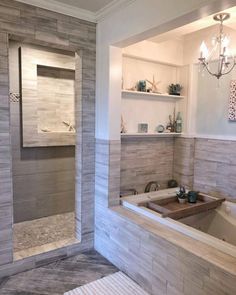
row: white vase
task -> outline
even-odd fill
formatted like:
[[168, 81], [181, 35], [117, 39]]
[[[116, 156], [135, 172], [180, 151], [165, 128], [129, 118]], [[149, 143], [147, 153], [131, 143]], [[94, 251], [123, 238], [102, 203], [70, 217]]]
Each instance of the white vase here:
[[182, 199], [184, 198], [178, 198], [179, 203], [182, 204], [186, 203], [186, 198]]

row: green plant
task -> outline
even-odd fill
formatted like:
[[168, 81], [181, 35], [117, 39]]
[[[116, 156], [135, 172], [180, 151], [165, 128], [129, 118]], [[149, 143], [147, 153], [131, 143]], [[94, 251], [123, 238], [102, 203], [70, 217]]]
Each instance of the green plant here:
[[170, 84], [168, 87], [169, 94], [176, 94], [180, 95], [180, 93], [183, 87], [179, 84]]
[[180, 189], [181, 190], [177, 191], [176, 196], [180, 199], [186, 199], [187, 197], [187, 196], [186, 192], [185, 187], [180, 187]]

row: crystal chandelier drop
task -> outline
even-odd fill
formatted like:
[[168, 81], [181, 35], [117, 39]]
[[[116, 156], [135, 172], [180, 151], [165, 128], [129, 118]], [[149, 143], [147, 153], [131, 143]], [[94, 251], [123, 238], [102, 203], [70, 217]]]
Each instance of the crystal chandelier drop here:
[[[204, 70], [205, 68], [209, 74], [216, 77], [218, 79], [224, 75], [228, 74], [232, 71], [236, 64], [235, 57], [230, 55], [228, 45], [229, 47], [230, 40], [228, 36], [224, 34], [223, 27], [223, 22], [230, 18], [230, 14], [226, 13], [219, 13], [214, 16], [213, 19], [218, 22], [220, 22], [219, 35], [213, 38], [212, 43], [213, 47], [210, 53], [204, 41], [202, 43], [200, 49], [200, 54], [199, 61], [202, 66]], [[217, 62], [217, 68], [215, 72], [210, 69], [209, 62], [212, 60]], [[215, 59], [215, 55], [218, 51], [218, 58]]]

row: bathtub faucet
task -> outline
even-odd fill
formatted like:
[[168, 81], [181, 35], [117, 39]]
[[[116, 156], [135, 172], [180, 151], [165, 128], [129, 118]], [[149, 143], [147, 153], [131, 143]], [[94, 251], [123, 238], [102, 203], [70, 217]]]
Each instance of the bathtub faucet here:
[[158, 191], [160, 187], [160, 184], [156, 181], [152, 181], [148, 183], [145, 188], [145, 193], [152, 191]]

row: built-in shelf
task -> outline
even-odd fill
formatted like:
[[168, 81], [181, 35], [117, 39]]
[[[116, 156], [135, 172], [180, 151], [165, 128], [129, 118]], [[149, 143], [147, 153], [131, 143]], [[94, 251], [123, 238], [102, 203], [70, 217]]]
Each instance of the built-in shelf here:
[[139, 137], [137, 138], [146, 137], [177, 137], [182, 135], [182, 133], [176, 133], [172, 132], [166, 133], [168, 132], [165, 132], [161, 133], [121, 133], [121, 138], [130, 138], [134, 137], [132, 138]]
[[132, 96], [146, 97], [159, 98], [159, 99], [162, 98], [181, 99], [185, 98], [184, 97], [184, 96], [173, 95], [165, 94], [160, 94], [147, 92], [135, 91], [126, 90], [122, 90], [122, 97], [133, 95]]

